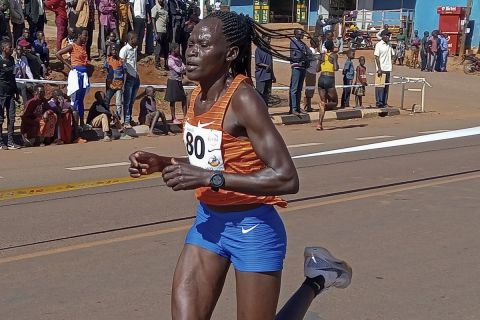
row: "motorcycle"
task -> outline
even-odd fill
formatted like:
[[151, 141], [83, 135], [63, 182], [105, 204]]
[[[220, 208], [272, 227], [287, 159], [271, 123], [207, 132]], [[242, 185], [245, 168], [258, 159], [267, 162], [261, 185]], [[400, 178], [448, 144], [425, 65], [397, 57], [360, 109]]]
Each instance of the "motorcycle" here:
[[465, 74], [471, 74], [480, 73], [480, 59], [478, 58], [474, 55], [464, 55], [461, 64], [463, 65], [463, 69]]
[[373, 48], [373, 44], [369, 35], [368, 32], [356, 31], [350, 33], [348, 37], [349, 48], [352, 49], [369, 49]]

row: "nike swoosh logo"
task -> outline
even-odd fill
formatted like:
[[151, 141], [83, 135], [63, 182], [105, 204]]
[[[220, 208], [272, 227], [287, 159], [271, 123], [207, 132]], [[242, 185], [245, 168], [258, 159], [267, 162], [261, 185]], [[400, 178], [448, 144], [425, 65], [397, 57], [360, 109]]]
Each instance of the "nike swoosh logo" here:
[[205, 127], [213, 124], [216, 122], [212, 122], [201, 124], [200, 120], [198, 123], [198, 127], [200, 128], [204, 128]]
[[246, 234], [250, 232], [255, 229], [258, 225], [259, 224], [255, 225], [247, 229], [244, 229], [244, 227], [242, 227], [242, 234]]

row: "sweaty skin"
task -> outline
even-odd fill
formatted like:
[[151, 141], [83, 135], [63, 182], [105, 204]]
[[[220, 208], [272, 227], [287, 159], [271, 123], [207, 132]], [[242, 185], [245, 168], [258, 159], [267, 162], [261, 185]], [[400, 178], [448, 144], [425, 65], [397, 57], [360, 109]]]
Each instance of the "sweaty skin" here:
[[[225, 180], [224, 189], [239, 192], [255, 195], [279, 195], [297, 192], [299, 185], [297, 172], [284, 142], [271, 120], [263, 100], [251, 85], [242, 84], [232, 97], [231, 104], [226, 113], [223, 127], [226, 132], [241, 139], [249, 139], [252, 143], [254, 150], [266, 165], [264, 169], [252, 174], [224, 174]], [[216, 19], [208, 19], [196, 26], [190, 38], [186, 53], [187, 63], [187, 75], [190, 80], [198, 81], [202, 89], [202, 93], [194, 103], [195, 115], [206, 113], [225, 91], [232, 79], [228, 77], [228, 72], [231, 62], [238, 56], [238, 47], [228, 48], [225, 38], [221, 32], [214, 32], [221, 29]], [[204, 169], [190, 165], [186, 159], [173, 159], [141, 151], [137, 151], [130, 156], [131, 165], [130, 170], [131, 177], [135, 177], [156, 172], [162, 171], [165, 183], [175, 191], [182, 190], [191, 190], [200, 187], [209, 187], [212, 173]], [[246, 206], [223, 206], [218, 210], [223, 211], [244, 210]], [[217, 61], [226, 61], [222, 65]]]

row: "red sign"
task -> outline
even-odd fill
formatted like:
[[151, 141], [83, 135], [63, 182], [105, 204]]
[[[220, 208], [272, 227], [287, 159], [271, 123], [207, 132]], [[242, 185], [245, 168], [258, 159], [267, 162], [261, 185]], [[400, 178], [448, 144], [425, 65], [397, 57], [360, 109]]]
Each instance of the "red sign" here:
[[437, 8], [437, 13], [440, 14], [449, 14], [458, 15], [462, 13], [462, 7], [454, 6], [442, 6]]

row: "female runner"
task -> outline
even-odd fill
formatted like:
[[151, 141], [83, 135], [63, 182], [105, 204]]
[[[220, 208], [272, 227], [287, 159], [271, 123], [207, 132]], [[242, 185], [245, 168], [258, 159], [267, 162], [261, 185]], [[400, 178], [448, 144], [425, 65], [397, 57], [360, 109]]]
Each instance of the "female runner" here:
[[293, 320], [302, 319], [314, 297], [328, 286], [345, 287], [350, 283], [351, 271], [347, 264], [334, 258], [324, 248], [307, 248], [305, 264], [306, 280], [277, 316], [275, 316], [280, 289], [281, 275], [286, 248], [286, 236], [284, 225], [273, 205], [284, 207], [286, 203], [279, 195], [297, 193], [299, 186], [298, 175], [284, 142], [272, 122], [264, 101], [246, 76], [249, 72], [252, 42], [276, 56], [282, 56], [262, 39], [262, 35], [275, 36], [274, 32], [254, 23], [250, 18], [231, 12], [218, 11], [210, 15], [195, 26], [188, 43], [186, 54], [187, 78], [200, 83], [192, 94], [184, 125], [184, 138], [188, 159], [174, 159], [140, 151], [131, 155], [130, 175], [134, 177], [161, 171], [166, 185], [176, 191], [194, 189], [199, 202], [196, 219], [188, 234], [174, 274], [172, 298], [172, 319], [210, 319], [223, 287], [226, 275], [231, 263], [235, 269], [237, 300], [237, 319], [254, 320], [283, 319]]
[[339, 70], [338, 61], [338, 55], [334, 51], [334, 44], [332, 40], [327, 40], [324, 45], [327, 53], [323, 53], [317, 71], [321, 72], [318, 82], [318, 86], [320, 98], [319, 122], [315, 130], [323, 130], [323, 120], [325, 115], [325, 111], [332, 110], [336, 108], [338, 104], [338, 97], [335, 85], [335, 72]]

